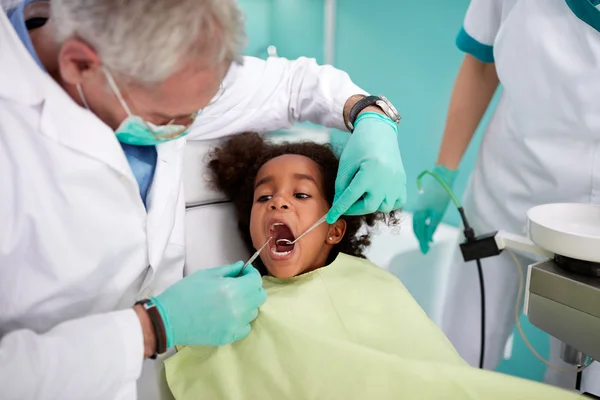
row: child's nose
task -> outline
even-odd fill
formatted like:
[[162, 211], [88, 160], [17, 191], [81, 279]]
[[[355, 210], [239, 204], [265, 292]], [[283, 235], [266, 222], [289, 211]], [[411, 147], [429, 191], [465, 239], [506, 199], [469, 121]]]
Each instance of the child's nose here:
[[289, 209], [289, 204], [283, 196], [276, 196], [272, 198], [271, 206], [271, 210], [275, 210], [280, 209], [286, 210]]

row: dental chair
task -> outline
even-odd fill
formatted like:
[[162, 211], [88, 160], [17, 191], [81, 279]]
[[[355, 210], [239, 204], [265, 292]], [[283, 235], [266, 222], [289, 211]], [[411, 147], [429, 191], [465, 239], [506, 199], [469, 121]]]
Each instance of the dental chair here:
[[219, 143], [215, 141], [189, 141], [186, 146], [184, 160], [184, 186], [186, 201], [185, 233], [186, 241], [186, 257], [185, 274], [188, 275], [197, 270], [216, 267], [225, 264], [233, 263], [240, 260], [247, 260], [251, 254], [246, 250], [238, 231], [234, 206], [224, 195], [210, 188], [208, 181], [210, 175], [206, 167], [207, 153]]

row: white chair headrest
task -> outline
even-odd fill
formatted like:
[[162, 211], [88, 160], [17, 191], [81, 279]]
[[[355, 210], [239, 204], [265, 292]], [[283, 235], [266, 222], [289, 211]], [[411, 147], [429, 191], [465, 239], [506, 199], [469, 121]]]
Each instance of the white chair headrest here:
[[208, 157], [211, 151], [219, 144], [220, 140], [208, 140], [204, 141], [187, 141], [184, 153], [183, 175], [186, 204], [188, 206], [224, 201], [228, 199], [224, 194], [211, 188], [210, 183], [210, 175], [207, 166]]

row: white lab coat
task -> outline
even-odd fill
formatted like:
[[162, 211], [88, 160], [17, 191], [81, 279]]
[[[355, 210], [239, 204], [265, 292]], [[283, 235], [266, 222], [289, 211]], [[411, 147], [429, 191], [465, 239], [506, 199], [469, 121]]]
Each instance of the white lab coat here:
[[[476, 231], [481, 234], [501, 229], [518, 234], [526, 234], [526, 211], [534, 205], [556, 202], [600, 203], [600, 33], [575, 15], [563, 0], [472, 0], [464, 22], [464, 30], [479, 43], [493, 47], [495, 65], [503, 90], [499, 104], [487, 129], [464, 201], [467, 216]], [[480, 296], [475, 263], [464, 264], [457, 249], [444, 311], [443, 328], [461, 355], [473, 365], [478, 365], [480, 346]], [[501, 360], [505, 344], [514, 326], [514, 312], [519, 279], [516, 267], [508, 254], [483, 260], [486, 295], [486, 367], [494, 369]], [[583, 389], [600, 395], [600, 376], [597, 363], [583, 375]], [[575, 374], [565, 375], [548, 370], [547, 382], [570, 388], [575, 388]], [[553, 340], [552, 363], [560, 364], [557, 341]], [[524, 266], [532, 262], [524, 259]]]
[[[182, 139], [157, 146], [158, 161], [148, 200], [148, 214], [140, 198], [138, 186], [113, 131], [87, 110], [78, 106], [49, 76], [38, 67], [22, 45], [5, 16], [0, 11], [0, 396], [3, 400], [22, 399], [136, 399], [136, 382], [142, 371], [143, 341], [140, 325], [131, 307], [137, 299], [157, 294], [182, 277], [184, 266], [184, 196], [182, 184], [182, 155], [186, 140]], [[205, 109], [187, 140], [215, 139], [246, 130], [263, 131], [289, 127], [293, 121], [306, 120], [344, 130], [341, 112], [347, 98], [362, 91], [342, 72], [331, 67], [319, 67], [311, 58], [292, 61], [280, 59], [261, 60], [246, 57], [244, 67], [232, 67], [225, 81], [226, 90], [219, 102]], [[148, 360], [145, 365], [156, 366], [157, 362]]]

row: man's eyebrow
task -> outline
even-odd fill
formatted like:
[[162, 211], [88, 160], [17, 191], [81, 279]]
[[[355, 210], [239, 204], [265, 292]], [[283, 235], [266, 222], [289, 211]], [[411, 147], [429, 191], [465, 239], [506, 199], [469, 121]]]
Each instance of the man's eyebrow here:
[[257, 181], [254, 187], [254, 189], [255, 189], [262, 185], [269, 183], [273, 181], [273, 177], [271, 176], [267, 176], [267, 177], [260, 179], [262, 180]]

